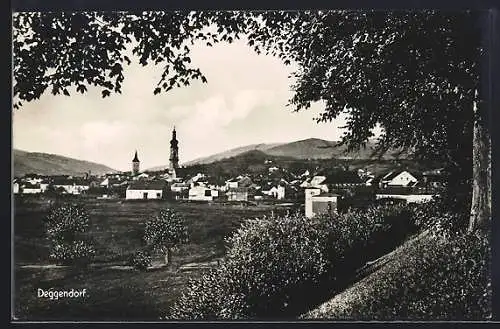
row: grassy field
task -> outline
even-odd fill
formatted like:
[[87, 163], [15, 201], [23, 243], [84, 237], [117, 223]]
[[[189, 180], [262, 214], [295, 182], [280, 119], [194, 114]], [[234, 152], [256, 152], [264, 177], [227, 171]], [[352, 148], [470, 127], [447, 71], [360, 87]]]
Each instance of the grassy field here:
[[[193, 262], [202, 262], [223, 256], [224, 252], [224, 238], [238, 227], [243, 220], [269, 214], [273, 208], [269, 206], [255, 207], [231, 206], [185, 203], [170, 203], [166, 201], [131, 202], [115, 200], [82, 200], [91, 217], [90, 237], [94, 240], [96, 248], [96, 259], [89, 269], [80, 269], [60, 267], [49, 267], [52, 263], [48, 258], [48, 245], [44, 235], [42, 221], [50, 206], [49, 199], [16, 199], [14, 210], [15, 304], [15, 318], [22, 320], [154, 320], [168, 313], [169, 308], [179, 295], [189, 278], [200, 275], [200, 271], [182, 272], [177, 270], [180, 265]], [[163, 207], [169, 207], [179, 212], [185, 219], [189, 228], [190, 242], [173, 253], [172, 267], [143, 272], [121, 268], [118, 265], [125, 265], [131, 254], [141, 246], [141, 234], [145, 221]], [[60, 290], [87, 289], [87, 296], [83, 298], [69, 298], [54, 300], [37, 297], [37, 288]]]

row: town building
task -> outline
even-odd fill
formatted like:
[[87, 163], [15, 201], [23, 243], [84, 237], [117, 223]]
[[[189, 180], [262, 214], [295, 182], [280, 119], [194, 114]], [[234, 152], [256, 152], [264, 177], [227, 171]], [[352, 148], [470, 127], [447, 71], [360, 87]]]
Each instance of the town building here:
[[248, 201], [248, 197], [249, 193], [248, 188], [244, 187], [238, 187], [236, 188], [229, 188], [227, 192], [226, 193], [228, 200], [229, 201]]
[[125, 196], [127, 200], [148, 199], [146, 200], [153, 199], [162, 199], [166, 190], [166, 186], [167, 186], [165, 181], [143, 181], [139, 180], [133, 182], [127, 187]]
[[379, 183], [379, 188], [394, 187], [410, 187], [414, 186], [418, 183], [418, 179], [413, 175], [409, 172], [405, 170], [406, 171], [392, 171], [387, 174], [383, 176]]
[[219, 196], [219, 191], [215, 190], [213, 190], [205, 186], [200, 185], [189, 188], [188, 199], [194, 201], [211, 201]]
[[272, 185], [269, 185], [265, 188], [262, 189], [262, 194], [263, 194], [276, 199], [281, 200], [285, 198], [285, 186], [282, 185], [284, 184], [276, 184]]
[[321, 188], [307, 188], [305, 191], [305, 215], [307, 218], [311, 218], [317, 215], [327, 214], [332, 215], [337, 212], [338, 195], [336, 194], [322, 192]]
[[27, 183], [23, 184], [21, 189], [23, 194], [39, 194], [43, 192], [39, 183], [35, 183], [35, 184], [29, 182], [25, 182]]

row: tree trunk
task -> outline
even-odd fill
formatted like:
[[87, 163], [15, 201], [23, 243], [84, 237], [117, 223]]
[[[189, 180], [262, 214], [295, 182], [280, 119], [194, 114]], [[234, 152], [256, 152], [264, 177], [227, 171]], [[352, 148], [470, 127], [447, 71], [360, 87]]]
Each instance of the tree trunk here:
[[171, 253], [171, 249], [169, 248], [168, 247], [165, 253], [165, 258], [164, 258], [166, 266], [167, 264], [168, 266], [171, 261], [171, 257], [172, 257]]
[[474, 113], [476, 116], [473, 129], [473, 159], [472, 192], [472, 197], [471, 210], [468, 231], [471, 232], [477, 230], [487, 230], [490, 228], [491, 212], [491, 139], [488, 127], [489, 120], [487, 120], [485, 110], [480, 111], [475, 101], [474, 104]]

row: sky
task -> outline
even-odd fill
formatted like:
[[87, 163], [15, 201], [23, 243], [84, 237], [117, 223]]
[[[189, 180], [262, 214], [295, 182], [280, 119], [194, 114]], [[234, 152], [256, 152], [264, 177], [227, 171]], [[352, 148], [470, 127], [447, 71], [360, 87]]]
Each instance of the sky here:
[[180, 163], [248, 144], [290, 142], [314, 137], [329, 140], [339, 140], [343, 132], [341, 128], [345, 123], [345, 117], [329, 123], [317, 123], [314, 119], [321, 111], [321, 104], [314, 104], [310, 109], [297, 112], [285, 106], [292, 95], [291, 88], [292, 81], [287, 77], [293, 70], [293, 66], [286, 66], [276, 57], [256, 54], [242, 39], [230, 44], [219, 44], [212, 47], [197, 45], [192, 48], [191, 58], [194, 66], [199, 67], [209, 82], [194, 81], [188, 86], [154, 95], [153, 91], [162, 73], [161, 67], [152, 65], [144, 67], [137, 62], [125, 67], [125, 79], [121, 94], [113, 94], [105, 99], [101, 98], [100, 89], [89, 87], [89, 91], [83, 95], [73, 92], [70, 97], [60, 95], [54, 96], [47, 92], [38, 100], [25, 104], [13, 113], [13, 147], [24, 151], [52, 153], [103, 164], [118, 170], [130, 170], [132, 158], [136, 149], [143, 169], [168, 164], [171, 130], [176, 127], [179, 144]]

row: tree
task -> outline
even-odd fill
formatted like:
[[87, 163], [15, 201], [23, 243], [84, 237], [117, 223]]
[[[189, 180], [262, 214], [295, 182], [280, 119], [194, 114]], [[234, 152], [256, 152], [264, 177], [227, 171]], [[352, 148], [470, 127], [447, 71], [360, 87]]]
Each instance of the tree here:
[[343, 139], [349, 150], [365, 146], [377, 124], [383, 128], [376, 152], [381, 154], [391, 148], [410, 150], [416, 158], [445, 161], [450, 175], [450, 190], [469, 190], [473, 182], [470, 229], [488, 226], [491, 210], [490, 139], [483, 93], [480, 82], [482, 45], [482, 15], [476, 11], [441, 12], [428, 11], [382, 11], [230, 12], [183, 12], [105, 13], [23, 13], [14, 15], [14, 85], [15, 107], [21, 106], [22, 102], [39, 98], [50, 86], [51, 93], [69, 95], [70, 86], [83, 93], [91, 85], [101, 87], [103, 98], [114, 92], [120, 93], [123, 80], [123, 64], [132, 60], [124, 54], [128, 45], [142, 65], [164, 63], [163, 75], [154, 90], [155, 94], [185, 85], [192, 79], [206, 80], [200, 70], [190, 66], [189, 47], [199, 40], [209, 46], [219, 42], [231, 42], [243, 34], [247, 35], [249, 45], [258, 53], [264, 52], [279, 57], [286, 64], [296, 63], [294, 94], [290, 102], [296, 111], [305, 110], [314, 102], [323, 102], [325, 109], [316, 121], [331, 121], [343, 112], [348, 113], [347, 132]]
[[[86, 93], [88, 85], [102, 88], [102, 98], [109, 96], [114, 92], [121, 93], [121, 87], [124, 80], [123, 66], [131, 63], [131, 58], [124, 53], [129, 46], [133, 53], [142, 65], [155, 64], [163, 64], [163, 72], [153, 92], [157, 94], [164, 90], [189, 85], [191, 79], [207, 81], [199, 69], [191, 67], [190, 48], [196, 41], [204, 42], [208, 47], [219, 41], [233, 42], [233, 37], [229, 34], [241, 32], [237, 19], [232, 18], [239, 13], [233, 12], [193, 12], [173, 11], [166, 12], [113, 13], [81, 12], [74, 13], [54, 12], [43, 13], [37, 12], [15, 13], [13, 17], [14, 91], [14, 107], [19, 109], [23, 101], [31, 101], [37, 99], [48, 89], [54, 95], [62, 94], [69, 97], [71, 89], [77, 92]], [[219, 22], [221, 27], [216, 31], [211, 31], [206, 28]]]
[[65, 264], [78, 263], [76, 264], [86, 263], [95, 254], [94, 246], [85, 239], [84, 234], [88, 231], [90, 219], [86, 210], [80, 206], [68, 205], [59, 205], [52, 208], [45, 219], [46, 234], [51, 243], [50, 257]]
[[342, 140], [350, 149], [362, 147], [373, 134], [372, 130], [377, 124], [384, 128], [376, 151], [382, 153], [391, 148], [411, 150], [414, 157], [445, 162], [450, 173], [449, 190], [456, 193], [459, 188], [469, 191], [472, 183], [472, 198], [469, 230], [488, 227], [491, 216], [491, 146], [486, 104], [479, 95], [486, 94], [483, 89], [481, 61], [486, 55], [483, 42], [487, 37], [484, 30], [484, 13], [467, 11], [459, 12], [416, 11], [394, 12], [317, 11], [296, 13], [261, 13], [251, 28], [249, 39], [261, 51], [281, 57], [285, 63], [296, 62], [299, 68], [295, 73], [294, 95], [290, 103], [296, 111], [308, 109], [312, 102], [322, 102], [326, 108], [316, 121], [330, 121], [343, 112], [348, 113], [347, 132]]
[[159, 213], [146, 223], [144, 234], [144, 241], [149, 248], [159, 251], [165, 254], [165, 264], [169, 264], [171, 261], [171, 254], [172, 248], [179, 246], [181, 244], [187, 243], [188, 237], [187, 227], [184, 221], [177, 213], [170, 209], [162, 209]]

